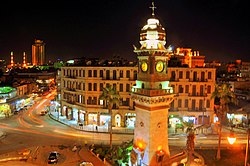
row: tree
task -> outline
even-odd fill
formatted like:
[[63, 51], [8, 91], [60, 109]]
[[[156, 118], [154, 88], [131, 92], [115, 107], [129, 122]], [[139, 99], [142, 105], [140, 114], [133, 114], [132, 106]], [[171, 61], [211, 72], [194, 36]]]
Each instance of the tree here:
[[215, 111], [216, 115], [218, 118], [218, 144], [217, 157], [216, 155], [217, 160], [220, 160], [221, 158], [220, 150], [221, 142], [221, 137], [222, 123], [224, 122], [226, 114], [228, 111], [228, 104], [232, 102], [235, 103], [236, 98], [232, 90], [231, 89], [230, 85], [224, 83], [220, 85], [216, 84], [214, 92], [212, 94], [211, 99], [215, 99]]
[[112, 118], [113, 120], [112, 115], [112, 109], [114, 105], [119, 106], [120, 96], [118, 92], [116, 91], [115, 87], [109, 86], [108, 85], [105, 89], [104, 87], [102, 93], [99, 98], [100, 100], [104, 100], [105, 101], [108, 108], [108, 111], [110, 115], [110, 148], [112, 148]]
[[194, 142], [195, 138], [195, 133], [196, 127], [195, 129], [194, 124], [191, 120], [190, 122], [183, 122], [183, 124], [186, 128], [187, 126], [186, 130], [187, 136], [186, 147], [188, 155], [187, 164], [187, 166], [188, 166], [192, 165], [192, 163], [194, 159], [193, 155], [195, 146]]

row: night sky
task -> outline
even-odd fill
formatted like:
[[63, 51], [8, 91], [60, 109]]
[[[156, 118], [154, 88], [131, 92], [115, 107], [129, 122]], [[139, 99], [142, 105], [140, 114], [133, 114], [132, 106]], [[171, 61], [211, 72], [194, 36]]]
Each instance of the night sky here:
[[[31, 47], [35, 39], [42, 39], [46, 44], [46, 58], [52, 60], [61, 59], [65, 60], [80, 57], [94, 57], [107, 58], [117, 55], [131, 60], [136, 59], [136, 55], [133, 51], [133, 45], [139, 47], [139, 36], [140, 30], [146, 23], [147, 19], [151, 17], [151, 0], [114, 0], [54, 1], [33, 1], [33, 3], [19, 4], [1, 4], [0, 17], [0, 59], [5, 59], [9, 64], [10, 52], [14, 51], [14, 60], [21, 62], [24, 50], [28, 57], [28, 61], [31, 62]], [[167, 42], [166, 47], [170, 45], [177, 47], [187, 47], [200, 51], [200, 55], [206, 55], [206, 61], [217, 60], [224, 62], [240, 59], [250, 61], [249, 55], [250, 49], [250, 10], [248, 10], [247, 1], [233, 0], [154, 0], [156, 8], [155, 14], [165, 28], [167, 35]]]

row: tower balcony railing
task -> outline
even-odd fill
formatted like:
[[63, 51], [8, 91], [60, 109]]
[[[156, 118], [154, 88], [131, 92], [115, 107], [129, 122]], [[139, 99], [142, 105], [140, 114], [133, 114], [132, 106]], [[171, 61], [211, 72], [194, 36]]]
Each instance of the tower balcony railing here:
[[171, 89], [146, 89], [136, 88], [132, 88], [132, 92], [136, 94], [139, 94], [147, 96], [156, 96], [167, 95], [172, 94], [170, 90]]

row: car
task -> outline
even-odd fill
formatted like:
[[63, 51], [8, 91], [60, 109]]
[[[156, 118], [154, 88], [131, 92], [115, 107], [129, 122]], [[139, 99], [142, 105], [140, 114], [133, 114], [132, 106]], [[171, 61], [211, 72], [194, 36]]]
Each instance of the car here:
[[55, 151], [51, 152], [50, 153], [48, 159], [48, 164], [56, 164], [58, 161], [59, 157], [59, 153]]
[[93, 166], [95, 165], [91, 162], [90, 162], [85, 161], [79, 164], [81, 165], [78, 166]]
[[14, 113], [14, 115], [16, 115], [20, 112], [16, 110], [15, 110]]
[[47, 111], [41, 111], [40, 114], [42, 116], [47, 114]]

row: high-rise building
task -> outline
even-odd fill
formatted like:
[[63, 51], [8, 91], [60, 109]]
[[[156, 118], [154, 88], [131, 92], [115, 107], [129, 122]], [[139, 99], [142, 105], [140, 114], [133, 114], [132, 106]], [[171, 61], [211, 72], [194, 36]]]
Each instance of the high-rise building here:
[[14, 59], [13, 52], [11, 52], [11, 67], [15, 66], [14, 65]]
[[35, 43], [32, 46], [32, 65], [44, 65], [45, 63], [45, 43], [41, 40], [35, 39]]
[[27, 67], [27, 61], [25, 52], [23, 52], [23, 62], [22, 66], [25, 67]]

